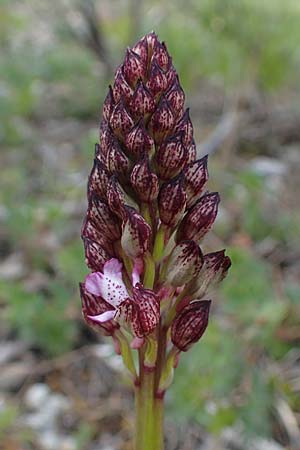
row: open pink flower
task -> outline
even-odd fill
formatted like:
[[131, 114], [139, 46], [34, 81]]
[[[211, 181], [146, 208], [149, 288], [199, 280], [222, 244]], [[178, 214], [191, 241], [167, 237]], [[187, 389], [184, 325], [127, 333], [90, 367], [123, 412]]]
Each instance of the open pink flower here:
[[151, 333], [156, 327], [159, 321], [160, 313], [160, 307], [158, 299], [156, 295], [152, 290], [144, 288], [140, 282], [140, 268], [138, 263], [135, 264], [132, 274], [132, 279], [131, 296], [128, 292], [122, 278], [122, 263], [118, 260], [113, 258], [104, 263], [103, 272], [95, 272], [88, 275], [85, 281], [85, 289], [90, 293], [105, 300], [112, 308], [97, 315], [89, 315], [88, 318], [94, 322], [101, 324], [113, 320], [129, 329], [137, 339], [132, 344], [133, 346], [140, 345], [143, 341], [144, 337]]

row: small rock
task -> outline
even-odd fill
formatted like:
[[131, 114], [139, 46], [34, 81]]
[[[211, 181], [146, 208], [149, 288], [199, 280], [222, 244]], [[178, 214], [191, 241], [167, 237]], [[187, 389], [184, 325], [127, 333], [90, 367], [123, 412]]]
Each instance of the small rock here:
[[41, 383], [37, 383], [33, 385], [32, 385], [27, 391], [24, 398], [25, 404], [27, 408], [35, 410], [40, 408], [45, 403], [48, 398], [50, 394], [50, 390], [48, 386], [45, 384]]
[[0, 348], [0, 365], [8, 362], [20, 356], [27, 348], [26, 344], [24, 342], [20, 341], [12, 342], [13, 341], [9, 341], [5, 342], [2, 342]]

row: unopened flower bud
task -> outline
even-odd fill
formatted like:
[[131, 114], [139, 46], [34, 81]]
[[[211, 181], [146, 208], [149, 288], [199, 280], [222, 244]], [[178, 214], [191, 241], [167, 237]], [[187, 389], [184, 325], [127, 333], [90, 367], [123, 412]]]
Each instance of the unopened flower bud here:
[[103, 118], [108, 122], [112, 113], [113, 108], [115, 104], [112, 88], [113, 87], [109, 86], [109, 90], [107, 95], [104, 101], [103, 106]]
[[156, 152], [157, 171], [161, 179], [169, 179], [175, 176], [180, 173], [185, 164], [186, 160], [186, 149], [182, 141], [182, 134], [176, 134], [165, 141], [161, 143]]
[[182, 177], [179, 177], [163, 184], [160, 190], [158, 198], [158, 205], [161, 222], [171, 228], [175, 226], [181, 218], [184, 212], [186, 204], [186, 195], [184, 190], [183, 181]]
[[187, 108], [181, 119], [177, 125], [176, 124], [175, 131], [177, 132], [181, 132], [183, 137], [183, 142], [186, 147], [190, 146], [193, 140], [193, 127], [189, 114], [189, 108]]
[[112, 212], [116, 214], [118, 217], [122, 219], [122, 220], [126, 218], [125, 203], [125, 195], [116, 178], [114, 176], [109, 179], [109, 181], [107, 187], [107, 196], [108, 204]]
[[187, 148], [187, 152], [186, 165], [188, 165], [194, 162], [195, 162], [197, 156], [197, 152], [196, 145], [193, 139], [192, 142]]
[[144, 85], [142, 81], [139, 81], [137, 85], [133, 95], [130, 101], [129, 106], [130, 110], [135, 117], [139, 118], [142, 116], [148, 117], [149, 114], [152, 114], [156, 107], [155, 102], [153, 96], [150, 92]]
[[186, 192], [187, 196], [187, 208], [191, 207], [199, 198], [202, 192], [204, 186], [208, 179], [207, 160], [207, 156], [190, 164], [184, 169], [185, 185]]
[[165, 95], [168, 102], [177, 116], [182, 115], [185, 98], [185, 95], [183, 90], [180, 85], [178, 78], [178, 76], [176, 76], [172, 84], [168, 90]]
[[130, 162], [127, 157], [122, 150], [116, 138], [114, 138], [107, 152], [105, 160], [107, 169], [110, 174], [118, 175], [122, 179], [124, 179], [129, 171]]
[[171, 338], [174, 345], [181, 351], [186, 351], [203, 336], [208, 324], [210, 305], [211, 301], [204, 300], [202, 301], [194, 301], [182, 309], [175, 318], [171, 328]]
[[152, 63], [151, 62], [150, 73], [149, 78], [146, 84], [147, 87], [154, 97], [158, 94], [163, 92], [167, 88], [168, 82], [165, 74], [155, 59], [154, 59]]
[[111, 128], [118, 137], [123, 140], [126, 134], [134, 125], [133, 120], [129, 114], [125, 106], [122, 97], [118, 103], [114, 106], [112, 114], [110, 118], [110, 124]]
[[170, 106], [167, 101], [163, 94], [158, 105], [150, 120], [149, 124], [149, 128], [152, 132], [152, 134], [156, 142], [160, 142], [164, 139], [170, 134], [173, 129], [175, 122], [175, 118]]
[[229, 257], [225, 255], [225, 250], [214, 252], [205, 255], [203, 265], [198, 277], [187, 288], [187, 292], [195, 298], [202, 298], [205, 294], [209, 288], [213, 288], [217, 284], [225, 278], [231, 265], [231, 261]]
[[150, 241], [151, 233], [151, 228], [145, 220], [137, 211], [132, 208], [126, 207], [127, 215], [127, 219], [124, 221], [121, 240], [121, 244], [123, 249], [127, 255], [133, 258], [141, 257], [148, 250]]
[[156, 327], [159, 322], [160, 316], [160, 305], [158, 299], [156, 295], [153, 291], [149, 289], [145, 289], [139, 282], [133, 289], [133, 299], [138, 307], [138, 320], [134, 326], [136, 335], [139, 337], [145, 336], [151, 333]]
[[94, 241], [90, 239], [83, 237], [85, 251], [86, 263], [89, 268], [94, 271], [98, 271], [102, 270], [104, 263], [112, 257], [107, 252], [101, 245]]
[[112, 213], [108, 205], [100, 199], [97, 195], [93, 195], [90, 201], [88, 210], [87, 215], [90, 220], [94, 223], [97, 229], [105, 238], [112, 241], [120, 239], [121, 235], [121, 229], [118, 218]]
[[157, 61], [158, 65], [165, 71], [169, 68], [171, 61], [171, 59], [164, 42], [160, 42], [157, 38], [154, 44], [152, 59]]
[[144, 159], [138, 162], [133, 168], [130, 179], [131, 183], [139, 198], [143, 202], [148, 203], [156, 199], [159, 191], [159, 187], [158, 178], [155, 173], [151, 171], [148, 157], [144, 157]]
[[219, 201], [220, 201], [219, 194], [215, 192], [216, 193], [210, 193], [203, 195], [193, 207], [187, 212], [179, 226], [177, 231], [176, 238], [176, 242], [179, 242], [183, 240], [194, 240], [197, 242], [209, 231], [213, 224], [215, 220], [217, 213]]
[[124, 99], [128, 100], [132, 96], [133, 92], [133, 90], [129, 85], [126, 80], [124, 76], [122, 67], [118, 67], [115, 77], [115, 81], [112, 90], [114, 101], [116, 103], [120, 101], [120, 99]]
[[142, 60], [144, 65], [147, 66], [148, 58], [148, 46], [147, 37], [145, 36], [141, 39], [140, 39], [132, 49], [134, 52], [135, 53], [140, 56], [141, 60]]
[[167, 262], [166, 273], [166, 282], [173, 286], [178, 287], [183, 285], [189, 282], [195, 278], [199, 273], [203, 264], [203, 256], [200, 248], [196, 242], [192, 241], [183, 241], [174, 248]]
[[88, 186], [88, 195], [91, 196], [95, 192], [101, 199], [106, 199], [107, 193], [107, 187], [109, 179], [109, 175], [106, 169], [102, 163], [96, 158], [94, 161], [94, 164], [91, 173], [89, 177]]
[[136, 82], [140, 79], [144, 78], [146, 74], [146, 66], [142, 58], [136, 53], [132, 50], [128, 48], [126, 52], [125, 59], [123, 67], [123, 72], [126, 79], [130, 86], [135, 86]]
[[146, 130], [142, 118], [128, 133], [125, 138], [125, 142], [126, 148], [130, 157], [134, 159], [138, 159], [142, 157], [146, 153], [150, 153], [154, 148], [154, 142], [152, 138]]

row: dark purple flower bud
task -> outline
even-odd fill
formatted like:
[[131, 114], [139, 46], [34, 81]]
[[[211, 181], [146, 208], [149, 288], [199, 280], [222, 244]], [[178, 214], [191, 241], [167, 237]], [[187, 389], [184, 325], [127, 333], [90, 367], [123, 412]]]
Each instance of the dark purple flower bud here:
[[166, 47], [165, 43], [163, 41], [162, 43], [157, 39], [154, 44], [153, 51], [152, 60], [156, 60], [159, 66], [165, 71], [170, 67], [171, 59]]
[[161, 179], [169, 179], [179, 174], [183, 168], [185, 164], [186, 160], [186, 149], [182, 142], [182, 138], [181, 134], [176, 134], [160, 144], [156, 152], [157, 172]]
[[203, 256], [199, 246], [196, 242], [192, 241], [183, 241], [174, 248], [167, 262], [166, 271], [166, 282], [174, 286], [178, 287], [183, 285], [189, 282], [199, 275], [201, 268], [203, 264]]
[[119, 219], [113, 214], [107, 204], [102, 201], [97, 195], [93, 195], [89, 203], [88, 213], [87, 213], [89, 220], [91, 220], [99, 232], [108, 240], [113, 241], [120, 239], [121, 235], [121, 227], [119, 223]]
[[178, 178], [171, 181], [163, 184], [160, 190], [158, 198], [158, 205], [160, 218], [163, 224], [171, 228], [177, 225], [183, 214], [186, 206], [186, 195], [184, 189], [182, 176]]
[[171, 338], [174, 345], [181, 351], [186, 351], [201, 338], [207, 328], [211, 301], [204, 300], [202, 301], [194, 301], [182, 309], [175, 318], [171, 328]]
[[113, 309], [102, 297], [93, 295], [85, 289], [84, 283], [80, 283], [80, 292], [82, 304], [82, 311], [84, 318], [88, 325], [98, 330], [100, 330], [106, 335], [111, 336], [119, 326], [116, 322], [112, 320], [102, 323], [96, 322], [90, 319], [89, 316], [96, 316]]
[[117, 181], [116, 177], [112, 176], [109, 180], [107, 187], [107, 199], [110, 210], [123, 220], [127, 217], [125, 207], [125, 194]]
[[197, 156], [197, 152], [196, 145], [194, 141], [194, 139], [191, 144], [187, 149], [187, 154], [186, 165], [188, 165], [195, 161]]
[[112, 89], [114, 101], [115, 103], [119, 102], [122, 97], [124, 100], [128, 100], [132, 96], [133, 92], [133, 90], [129, 85], [125, 79], [123, 72], [122, 66], [120, 66], [117, 70], [116, 72], [114, 84]]
[[149, 129], [151, 131], [156, 143], [159, 143], [168, 136], [174, 127], [175, 121], [174, 115], [167, 101], [163, 94], [158, 105], [150, 120], [149, 125]]
[[167, 79], [165, 74], [158, 64], [156, 60], [153, 60], [150, 67], [150, 72], [148, 80], [146, 84], [147, 87], [154, 97], [158, 94], [159, 94], [166, 90], [166, 89], [168, 85]]
[[129, 103], [130, 110], [135, 117], [139, 118], [143, 116], [147, 117], [150, 113], [151, 115], [155, 109], [155, 102], [153, 97], [149, 90], [145, 87], [142, 81], [139, 81], [137, 85], [136, 89]]
[[147, 67], [148, 57], [148, 46], [147, 37], [145, 36], [141, 39], [140, 39], [132, 49], [132, 50], [135, 54], [139, 55], [144, 65]]
[[204, 186], [208, 179], [207, 160], [208, 156], [206, 156], [188, 165], [184, 170], [185, 184], [185, 188], [187, 196], [187, 208], [191, 207], [199, 198], [202, 192]]
[[111, 259], [111, 255], [108, 254], [108, 253], [101, 245], [94, 241], [90, 239], [83, 237], [85, 251], [86, 263], [89, 268], [94, 271], [101, 271], [105, 262]]
[[110, 126], [113, 131], [120, 139], [124, 139], [126, 133], [134, 126], [133, 120], [129, 114], [125, 106], [122, 97], [114, 107], [112, 114], [110, 118]]
[[93, 167], [91, 173], [89, 177], [88, 186], [88, 195], [91, 196], [95, 192], [101, 199], [106, 199], [107, 191], [107, 187], [109, 179], [108, 173], [103, 164], [97, 159], [95, 159]]
[[151, 171], [148, 157], [146, 156], [143, 160], [139, 161], [133, 168], [130, 179], [132, 185], [134, 189], [138, 195], [139, 199], [143, 202], [149, 203], [156, 199], [158, 195], [159, 189], [158, 177]]
[[219, 251], [207, 254], [204, 257], [204, 262], [201, 270], [196, 280], [188, 286], [188, 294], [196, 298], [200, 298], [204, 296], [208, 289], [213, 287], [220, 282], [225, 278], [231, 265], [231, 261], [229, 257], [225, 255], [225, 250], [221, 250], [223, 251]]
[[175, 129], [176, 132], [181, 132], [183, 136], [183, 142], [186, 147], [188, 147], [192, 144], [193, 138], [193, 127], [189, 114], [189, 108], [188, 108], [176, 126]]
[[152, 138], [146, 130], [142, 119], [128, 132], [125, 138], [125, 145], [129, 155], [131, 158], [138, 159], [142, 157], [146, 153], [150, 153], [154, 148], [154, 142]]
[[127, 214], [127, 218], [124, 222], [122, 227], [122, 231], [121, 244], [123, 249], [128, 256], [135, 258], [142, 256], [148, 250], [150, 241], [151, 233], [151, 228], [145, 220], [136, 210], [132, 208], [126, 207]]
[[144, 78], [146, 74], [146, 65], [142, 58], [136, 53], [132, 50], [128, 48], [126, 52], [125, 60], [123, 66], [123, 72], [126, 79], [130, 86], [135, 86], [136, 82], [140, 79]]
[[109, 90], [107, 95], [104, 101], [103, 106], [103, 118], [107, 121], [109, 121], [113, 108], [115, 103], [113, 95], [112, 87], [110, 86], [109, 85]]
[[125, 178], [129, 171], [129, 167], [130, 163], [128, 159], [122, 150], [116, 138], [114, 138], [107, 152], [105, 160], [107, 169], [110, 172], [108, 173], [117, 175], [121, 178]]
[[177, 243], [183, 240], [194, 240], [197, 242], [210, 230], [215, 220], [218, 210], [218, 206], [220, 199], [219, 195], [216, 191], [215, 193], [209, 193], [202, 196], [198, 201], [186, 214], [179, 226], [176, 236], [176, 241]]
[[182, 115], [184, 106], [185, 96], [184, 92], [180, 85], [179, 81], [178, 76], [176, 76], [172, 84], [168, 90], [165, 95], [168, 102], [172, 108], [175, 113], [176, 116], [181, 115]]
[[145, 289], [139, 282], [133, 289], [133, 299], [135, 303], [136, 307], [136, 314], [132, 323], [133, 328], [136, 336], [139, 337], [147, 336], [149, 334], [154, 331], [159, 322], [160, 316], [160, 305], [157, 297], [153, 291], [149, 289]]

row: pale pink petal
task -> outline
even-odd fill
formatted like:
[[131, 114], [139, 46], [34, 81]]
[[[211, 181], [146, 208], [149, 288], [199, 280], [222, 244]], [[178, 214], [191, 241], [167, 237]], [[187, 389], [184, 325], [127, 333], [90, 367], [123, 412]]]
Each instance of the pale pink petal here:
[[140, 258], [136, 258], [134, 261], [134, 265], [132, 273], [132, 280], [133, 286], [140, 282], [140, 276], [143, 270], [143, 260]]
[[103, 274], [100, 272], [98, 272], [88, 275], [86, 279], [86, 289], [92, 293], [96, 295], [100, 295], [104, 300], [113, 306], [116, 307], [126, 298], [128, 297], [128, 293], [122, 279], [122, 264], [117, 259], [113, 258], [108, 261], [104, 264]]
[[95, 272], [88, 275], [87, 276], [85, 280], [85, 289], [90, 293], [97, 296], [101, 296], [101, 286], [103, 274], [100, 272]]
[[115, 310], [109, 310], [99, 315], [93, 316], [87, 316], [90, 320], [101, 323], [106, 322], [113, 319], [115, 315]]
[[144, 343], [145, 339], [143, 338], [136, 337], [131, 341], [130, 346], [133, 349], [137, 349], [141, 348], [141, 347]]

